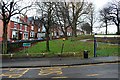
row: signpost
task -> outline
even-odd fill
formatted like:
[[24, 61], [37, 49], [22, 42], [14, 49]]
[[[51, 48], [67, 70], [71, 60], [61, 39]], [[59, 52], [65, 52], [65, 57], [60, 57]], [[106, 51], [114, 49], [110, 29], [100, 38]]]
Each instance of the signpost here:
[[96, 37], [94, 35], [94, 57], [98, 57], [96, 55]]
[[31, 45], [31, 43], [23, 43], [23, 47], [30, 47]]
[[[23, 43], [24, 50], [25, 50], [25, 47], [30, 47], [31, 45], [31, 43]], [[28, 52], [27, 55], [28, 57]], [[26, 51], [24, 51], [24, 52], [25, 52]]]
[[[63, 38], [63, 41], [61, 51], [61, 56], [62, 56], [64, 45], [65, 38]], [[61, 58], [60, 59], [61, 61]]]

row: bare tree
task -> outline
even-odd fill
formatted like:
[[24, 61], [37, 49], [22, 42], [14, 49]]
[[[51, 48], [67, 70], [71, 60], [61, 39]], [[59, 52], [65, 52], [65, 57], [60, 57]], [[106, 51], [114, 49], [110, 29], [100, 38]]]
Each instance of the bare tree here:
[[109, 9], [107, 8], [102, 8], [104, 9], [100, 10], [100, 21], [102, 21], [105, 25], [106, 29], [105, 33], [107, 34], [107, 33], [108, 29], [107, 31], [108, 27], [109, 17], [108, 11], [109, 13]]
[[58, 22], [57, 25], [58, 23], [63, 33], [66, 40], [68, 39], [67, 36], [67, 28], [71, 26], [69, 25], [67, 17], [69, 13], [69, 3], [65, 2], [57, 2], [55, 6], [55, 10], [56, 20], [55, 22]]
[[[33, 5], [30, 5], [20, 9], [20, 5], [19, 7], [17, 3], [20, 1], [13, 2], [15, 1], [11, 0], [13, 1], [8, 1], [6, 2], [2, 0], [1, 1], [1, 10], [0, 15], [2, 16], [3, 26], [3, 34], [2, 39], [3, 37], [2, 48], [2, 52], [3, 54], [7, 53], [7, 30], [8, 24], [10, 20], [11, 17], [17, 14], [23, 14], [21, 12], [24, 10], [32, 6]], [[26, 10], [26, 11], [27, 11], [28, 10]]]
[[60, 2], [56, 3], [57, 7], [56, 5], [56, 10], [55, 10], [59, 23], [61, 26], [62, 31], [65, 37], [67, 38], [67, 28], [70, 27], [72, 28], [72, 36], [77, 37], [76, 31], [77, 27], [77, 25], [81, 23], [80, 18], [83, 14], [88, 14], [89, 13], [88, 8], [89, 10], [89, 4], [87, 4], [84, 0], [80, 0], [80, 2]]
[[91, 32], [91, 27], [89, 23], [84, 23], [81, 27], [81, 28], [84, 32], [85, 30], [87, 34], [90, 34]]
[[53, 24], [53, 13], [54, 13], [53, 9], [54, 5], [53, 7], [54, 3], [55, 2], [43, 2], [39, 3], [41, 2], [36, 2], [37, 8], [36, 8], [38, 12], [38, 13], [42, 15], [42, 17], [41, 21], [44, 26], [46, 30], [46, 51], [49, 52], [50, 50], [49, 46], [49, 42], [50, 36], [49, 38], [50, 33], [50, 29]]
[[106, 25], [106, 35], [107, 33], [107, 29], [108, 23], [107, 25], [108, 22], [113, 23], [117, 26], [117, 34], [120, 34], [120, 1], [115, 1], [117, 0], [114, 1], [110, 3], [105, 7], [104, 6], [103, 10], [100, 11], [101, 16], [103, 16], [103, 18], [102, 18], [104, 22]]
[[[80, 17], [82, 17], [83, 14], [88, 14], [89, 13], [88, 8], [89, 10], [89, 5], [91, 5], [86, 2], [84, 1], [86, 0], [80, 0], [80, 2], [71, 2], [70, 6], [71, 10], [70, 8], [71, 11], [69, 15], [70, 16], [68, 20], [69, 20], [69, 24], [71, 25], [73, 32], [72, 33], [74, 37], [77, 37], [77, 35], [76, 31], [78, 23], [81, 23], [81, 21], [79, 21]], [[70, 15], [71, 14], [73, 15]]]
[[93, 33], [93, 26], [96, 21], [97, 21], [95, 15], [95, 9], [93, 3], [90, 3], [89, 8], [89, 12], [86, 17], [89, 23], [90, 23], [91, 28], [90, 32], [91, 30], [91, 36]]
[[119, 0], [117, 1], [111, 2], [109, 6], [108, 4], [108, 7], [107, 7], [109, 11], [108, 13], [110, 17], [110, 19], [117, 27], [117, 34], [120, 34], [120, 1]]

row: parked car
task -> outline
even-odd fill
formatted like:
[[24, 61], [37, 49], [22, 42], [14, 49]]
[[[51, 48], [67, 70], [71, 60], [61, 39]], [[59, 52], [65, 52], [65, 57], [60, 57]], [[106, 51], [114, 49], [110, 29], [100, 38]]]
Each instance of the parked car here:
[[38, 40], [45, 40], [42, 38], [38, 38]]

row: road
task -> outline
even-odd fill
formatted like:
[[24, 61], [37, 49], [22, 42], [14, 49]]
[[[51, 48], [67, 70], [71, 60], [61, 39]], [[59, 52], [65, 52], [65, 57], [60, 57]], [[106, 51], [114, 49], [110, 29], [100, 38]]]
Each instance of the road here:
[[118, 67], [118, 63], [106, 63], [102, 64], [95, 64], [87, 65], [71, 66], [66, 66], [50, 67], [45, 67], [29, 68], [6, 68], [0, 69], [2, 72], [2, 74], [0, 74], [0, 77], [5, 78], [118, 78], [118, 73], [119, 75], [118, 69], [119, 65]]

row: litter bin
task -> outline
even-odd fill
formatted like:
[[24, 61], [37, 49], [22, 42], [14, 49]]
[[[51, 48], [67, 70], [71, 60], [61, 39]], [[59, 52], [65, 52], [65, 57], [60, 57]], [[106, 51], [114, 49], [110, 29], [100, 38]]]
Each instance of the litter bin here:
[[86, 50], [84, 50], [84, 54], [83, 52], [84, 58], [88, 58], [88, 51]]

